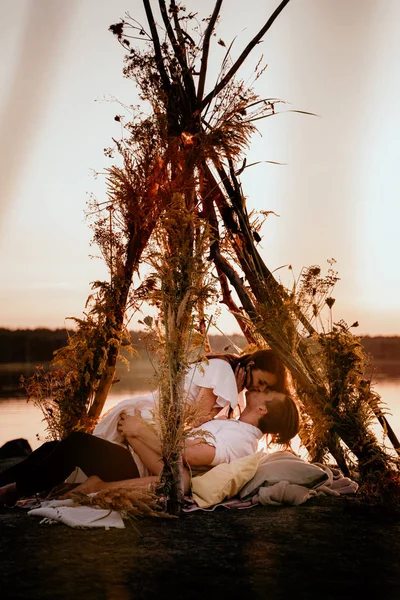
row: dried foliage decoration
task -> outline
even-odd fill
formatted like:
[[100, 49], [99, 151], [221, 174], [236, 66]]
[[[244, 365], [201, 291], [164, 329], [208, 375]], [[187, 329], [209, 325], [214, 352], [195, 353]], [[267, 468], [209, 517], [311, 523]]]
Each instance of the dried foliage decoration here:
[[75, 504], [82, 506], [91, 506], [118, 512], [123, 518], [136, 520], [140, 518], [150, 517], [155, 518], [171, 518], [171, 515], [165, 512], [165, 508], [159, 496], [152, 491], [138, 487], [127, 487], [115, 488], [111, 490], [103, 490], [94, 495], [88, 495], [81, 493], [72, 493], [71, 496]]

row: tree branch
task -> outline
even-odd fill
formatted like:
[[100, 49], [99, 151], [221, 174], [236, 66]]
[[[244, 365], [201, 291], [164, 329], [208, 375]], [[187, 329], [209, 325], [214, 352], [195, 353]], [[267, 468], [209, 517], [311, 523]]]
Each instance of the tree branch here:
[[184, 50], [176, 37], [169, 18], [168, 17], [165, 0], [159, 0], [159, 7], [167, 32], [169, 38], [174, 51], [174, 53], [182, 69], [182, 76], [187, 89], [185, 91], [193, 103], [195, 96], [195, 89], [193, 80], [190, 74]]
[[222, 295], [222, 302], [226, 305], [228, 309], [235, 318], [240, 328], [248, 343], [252, 344], [256, 344], [257, 342], [254, 336], [253, 336], [249, 327], [244, 320], [240, 318], [240, 310], [233, 299], [231, 292], [229, 288], [227, 277], [217, 264], [216, 268], [220, 284]]
[[175, 51], [176, 46], [178, 46], [178, 43], [176, 38], [168, 16], [166, 7], [165, 2], [165, 0], [159, 0], [159, 6], [160, 10], [166, 29], [169, 38], [172, 45]]
[[160, 43], [158, 35], [157, 29], [152, 11], [150, 4], [150, 0], [143, 0], [143, 3], [145, 10], [151, 33], [157, 67], [160, 74], [165, 91], [167, 94], [171, 87], [171, 84], [167, 73], [164, 66]]
[[217, 19], [220, 11], [223, 0], [217, 0], [209, 23], [205, 33], [203, 45], [203, 50], [201, 60], [201, 66], [199, 80], [198, 84], [197, 99], [198, 104], [200, 104], [203, 98], [204, 91], [207, 71], [207, 67], [210, 43], [211, 36]]
[[[258, 290], [271, 303], [272, 296], [267, 288], [271, 288], [274, 293], [278, 292], [277, 297], [287, 298], [287, 294], [276, 280], [271, 271], [267, 268], [254, 243], [247, 212], [244, 206], [239, 183], [231, 168], [231, 175], [233, 179], [233, 184], [222, 166], [216, 166], [222, 183], [231, 201], [233, 210], [237, 217], [240, 228], [229, 212], [229, 206], [210, 169], [207, 170], [207, 176], [217, 189], [214, 198], [222, 217], [225, 227], [231, 238], [232, 245], [243, 270], [253, 290]], [[306, 317], [295, 304], [293, 309], [298, 319], [310, 335], [316, 331]], [[239, 237], [242, 243], [237, 243]]]
[[[214, 206], [215, 196], [220, 192], [214, 180], [211, 179], [204, 174], [209, 170], [205, 163], [203, 164], [204, 172], [201, 181], [201, 193], [203, 208], [203, 213], [210, 226], [211, 239], [209, 260], [213, 260], [216, 267], [222, 295], [222, 301], [228, 308], [234, 316], [248, 343], [257, 343], [248, 324], [240, 316], [241, 311], [233, 299], [229, 288], [227, 274], [221, 269], [220, 239], [218, 221]], [[203, 185], [206, 181], [206, 186]]]
[[[175, 46], [170, 38], [173, 45], [175, 54], [181, 66], [183, 79], [186, 87], [186, 91], [189, 96], [190, 101], [193, 106], [196, 100], [196, 93], [193, 78], [188, 66], [186, 55], [185, 39], [181, 28], [177, 14], [178, 14], [178, 8], [176, 5], [174, 0], [171, 0], [171, 6], [173, 9], [173, 16], [175, 29], [177, 36], [177, 40], [175, 37], [167, 15], [164, 0], [159, 0], [160, 10], [162, 4], [164, 7], [166, 21], [163, 15], [164, 22], [168, 22], [175, 41]], [[168, 26], [167, 31], [168, 33]]]
[[276, 19], [289, 2], [291, 0], [282, 0], [282, 1], [263, 27], [247, 46], [228, 72], [208, 95], [204, 99], [199, 107], [200, 111], [211, 102], [214, 97], [223, 89], [232, 78], [243, 63], [252, 50], [270, 28]]
[[244, 309], [253, 323], [257, 320], [257, 313], [253, 303], [247, 291], [246, 291], [242, 280], [233, 268], [223, 256], [218, 249], [214, 253], [214, 260], [216, 267], [220, 269], [226, 276], [236, 291]]

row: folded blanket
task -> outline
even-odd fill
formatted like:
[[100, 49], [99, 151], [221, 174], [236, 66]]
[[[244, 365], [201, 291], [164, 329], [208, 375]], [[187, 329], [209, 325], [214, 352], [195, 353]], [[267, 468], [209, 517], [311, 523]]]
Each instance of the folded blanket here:
[[[235, 506], [243, 508], [247, 507], [249, 500], [253, 506], [258, 504], [267, 505], [300, 505], [314, 496], [321, 495], [339, 496], [345, 494], [354, 494], [358, 488], [358, 484], [343, 475], [339, 469], [330, 468], [325, 465], [317, 463], [311, 464], [289, 452], [280, 451], [270, 454], [260, 453], [258, 465], [254, 464], [251, 456], [235, 461], [229, 465], [219, 465], [202, 477], [193, 479], [193, 498], [201, 509], [219, 506], [234, 506], [229, 499], [239, 491], [239, 500]], [[250, 476], [253, 469], [254, 475], [246, 480], [245, 473]], [[195, 510], [193, 505], [187, 511]]]
[[256, 495], [252, 499], [253, 504], [259, 503], [263, 505], [290, 505], [297, 506], [303, 503], [311, 497], [318, 495], [318, 492], [303, 486], [295, 484], [291, 484], [286, 481], [280, 481], [280, 482], [268, 487], [261, 487]]
[[254, 495], [260, 487], [271, 486], [282, 481], [311, 488], [323, 483], [329, 484], [328, 482], [333, 479], [332, 472], [323, 465], [310, 464], [292, 453], [285, 451], [280, 451], [270, 454], [265, 454], [261, 459], [254, 477], [240, 490], [240, 498], [245, 498]]
[[307, 494], [311, 490], [317, 490], [319, 494], [331, 495], [336, 496], [355, 493], [358, 488], [358, 484], [343, 475], [339, 469], [331, 468], [319, 463], [309, 463], [289, 452], [282, 451], [266, 455], [261, 460], [255, 475], [240, 491], [240, 499], [247, 499], [258, 495], [261, 503], [274, 503], [298, 505], [316, 494]]

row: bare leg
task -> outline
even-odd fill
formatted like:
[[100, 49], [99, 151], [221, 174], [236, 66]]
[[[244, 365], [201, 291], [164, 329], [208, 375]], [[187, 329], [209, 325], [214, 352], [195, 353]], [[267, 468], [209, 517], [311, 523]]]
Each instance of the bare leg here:
[[68, 491], [64, 494], [59, 497], [59, 499], [63, 499], [72, 498], [73, 493], [79, 492], [77, 493], [88, 494], [95, 493], [104, 488], [105, 482], [96, 475], [88, 477], [83, 483], [79, 484], [73, 489]]
[[[157, 483], [160, 479], [156, 476], [151, 476], [120, 481], [110, 482], [105, 482], [96, 476], [91, 476], [84, 482], [75, 488], [75, 489], [61, 497], [61, 499], [71, 498], [73, 493], [78, 492], [86, 494], [96, 493], [102, 490], [109, 490], [127, 487], [145, 488]], [[184, 468], [184, 490], [186, 494], [190, 489], [190, 474], [188, 469]]]
[[[117, 482], [102, 482], [100, 489], [114, 489], [124, 487], [146, 487], [159, 481], [159, 478], [156, 476], [150, 476]], [[189, 471], [185, 466], [183, 470], [184, 490], [186, 494], [190, 489], [190, 481], [191, 479]]]
[[103, 490], [109, 490], [127, 487], [136, 487], [141, 488], [146, 487], [158, 481], [158, 477], [154, 476], [145, 477], [141, 478], [137, 478], [121, 481], [109, 482], [105, 482], [97, 476], [91, 476], [84, 482], [66, 494], [59, 498], [62, 499], [72, 498], [74, 493], [78, 493], [87, 494], [96, 493]]

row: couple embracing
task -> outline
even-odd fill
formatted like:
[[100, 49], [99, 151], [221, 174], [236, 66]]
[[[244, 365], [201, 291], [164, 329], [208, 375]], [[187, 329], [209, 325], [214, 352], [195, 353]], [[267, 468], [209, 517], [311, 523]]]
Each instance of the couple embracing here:
[[[190, 488], [190, 472], [206, 470], [222, 463], [227, 463], [255, 452], [262, 437], [269, 434], [277, 444], [287, 445], [298, 432], [300, 419], [297, 405], [288, 393], [287, 374], [284, 366], [271, 350], [265, 349], [238, 356], [230, 354], [209, 354], [206, 362], [192, 364], [185, 378], [186, 402], [198, 404], [200, 417], [192, 435], [186, 439], [183, 453], [185, 492]], [[77, 490], [87, 493], [125, 485], [147, 485], [157, 480], [162, 467], [160, 438], [155, 424], [151, 427], [157, 408], [158, 396], [154, 393], [123, 401], [106, 414], [97, 425], [92, 435], [81, 432], [73, 432], [60, 441], [46, 442], [20, 463], [0, 474], [0, 505], [12, 506], [19, 498], [52, 489], [62, 483], [78, 466], [88, 478]], [[230, 418], [235, 409], [240, 408], [240, 394], [245, 391], [245, 400], [238, 417]], [[201, 438], [195, 434], [199, 428], [202, 432]]]

